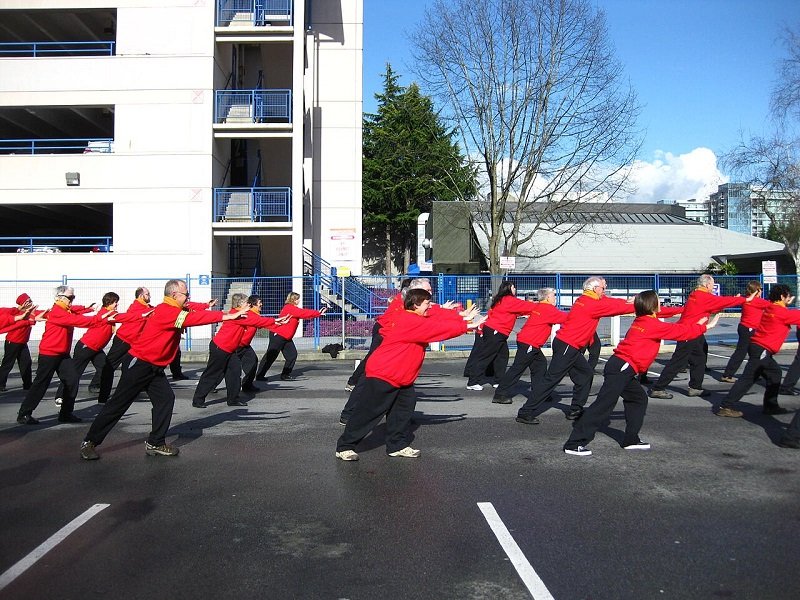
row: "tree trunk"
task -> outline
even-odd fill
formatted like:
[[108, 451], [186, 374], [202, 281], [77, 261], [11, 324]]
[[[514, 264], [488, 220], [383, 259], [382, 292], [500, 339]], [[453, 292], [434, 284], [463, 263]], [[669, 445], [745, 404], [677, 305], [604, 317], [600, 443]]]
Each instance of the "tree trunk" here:
[[387, 222], [385, 232], [385, 242], [386, 246], [385, 253], [385, 271], [387, 275], [391, 275], [393, 270], [392, 267], [391, 230], [391, 226]]

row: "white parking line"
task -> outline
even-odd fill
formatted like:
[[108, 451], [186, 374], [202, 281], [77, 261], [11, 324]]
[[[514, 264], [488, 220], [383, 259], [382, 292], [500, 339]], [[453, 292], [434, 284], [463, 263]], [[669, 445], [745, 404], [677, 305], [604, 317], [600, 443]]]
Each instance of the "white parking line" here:
[[492, 504], [488, 502], [478, 502], [478, 506], [488, 523], [534, 600], [555, 600], [528, 561], [502, 521]]
[[0, 591], [12, 582], [68, 536], [86, 522], [101, 511], [111, 505], [108, 504], [95, 504], [61, 529], [39, 546], [0, 576]]

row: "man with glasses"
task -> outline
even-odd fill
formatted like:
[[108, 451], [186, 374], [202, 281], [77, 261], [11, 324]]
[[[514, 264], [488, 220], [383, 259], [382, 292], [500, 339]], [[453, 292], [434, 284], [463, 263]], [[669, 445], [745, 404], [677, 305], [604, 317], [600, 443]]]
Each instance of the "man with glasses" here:
[[70, 356], [74, 327], [87, 328], [111, 314], [88, 317], [82, 314], [93, 311], [93, 305], [86, 307], [74, 305], [75, 293], [72, 287], [61, 285], [56, 290], [55, 304], [48, 312], [44, 333], [40, 342], [36, 374], [32, 384], [18, 412], [17, 423], [25, 425], [37, 425], [39, 421], [31, 415], [44, 396], [53, 376], [56, 372], [64, 386], [64, 400], [59, 409], [58, 423], [78, 423], [82, 420], [73, 414], [74, 402], [77, 390], [73, 388], [77, 381], [75, 366]]
[[109, 400], [101, 409], [91, 426], [80, 449], [80, 457], [85, 460], [95, 460], [99, 458], [96, 449], [128, 409], [140, 392], [146, 391], [152, 404], [152, 428], [145, 445], [145, 453], [150, 456], [176, 456], [180, 452], [178, 448], [166, 443], [165, 437], [170, 425], [175, 396], [164, 372], [176, 354], [183, 331], [188, 327], [210, 324], [240, 318], [249, 311], [249, 305], [236, 312], [225, 314], [219, 311], [190, 310], [187, 283], [182, 280], [169, 280], [165, 286], [163, 302], [156, 306], [153, 312], [146, 320], [142, 332], [132, 344], [129, 353], [128, 369], [124, 370], [116, 390]]
[[593, 341], [600, 318], [626, 314], [633, 312], [633, 304], [627, 300], [607, 297], [605, 293], [607, 286], [604, 278], [592, 275], [583, 282], [583, 294], [574, 301], [565, 322], [556, 334], [552, 344], [552, 358], [546, 375], [538, 381], [533, 390], [531, 398], [519, 411], [515, 421], [525, 424], [538, 424], [537, 411], [565, 376], [569, 375], [574, 385], [571, 406], [565, 418], [574, 420], [580, 417], [588, 400], [594, 373], [584, 354], [587, 346]]

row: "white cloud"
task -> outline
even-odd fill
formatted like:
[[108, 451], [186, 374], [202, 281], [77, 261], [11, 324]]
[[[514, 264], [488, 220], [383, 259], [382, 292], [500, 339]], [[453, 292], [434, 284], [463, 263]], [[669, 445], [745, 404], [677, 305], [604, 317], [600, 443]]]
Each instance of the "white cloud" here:
[[653, 162], [635, 161], [630, 182], [638, 189], [630, 197], [624, 198], [616, 197], [618, 201], [639, 202], [657, 202], [663, 200], [707, 199], [709, 194], [717, 191], [717, 186], [728, 181], [727, 177], [720, 172], [717, 166], [717, 158], [713, 151], [707, 148], [699, 147], [685, 154], [675, 155], [668, 152], [656, 151]]

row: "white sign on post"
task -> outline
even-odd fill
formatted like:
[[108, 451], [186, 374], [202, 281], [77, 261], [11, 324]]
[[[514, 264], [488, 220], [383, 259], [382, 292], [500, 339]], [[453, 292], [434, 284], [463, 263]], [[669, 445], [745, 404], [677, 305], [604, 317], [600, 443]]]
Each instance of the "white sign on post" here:
[[762, 261], [763, 282], [772, 284], [778, 282], [777, 275], [777, 265], [776, 261]]
[[503, 269], [514, 270], [516, 267], [516, 257], [510, 256], [512, 257], [506, 256], [500, 256], [500, 268]]

